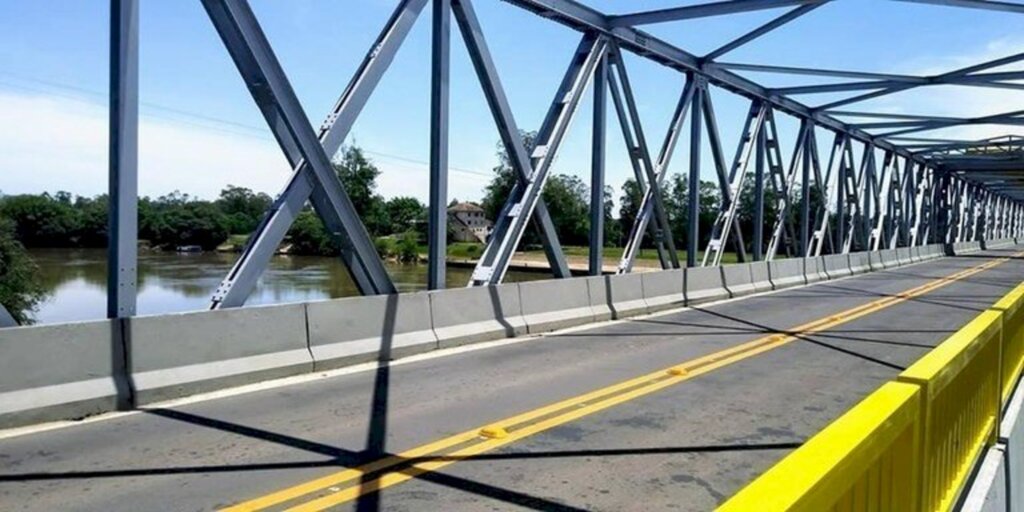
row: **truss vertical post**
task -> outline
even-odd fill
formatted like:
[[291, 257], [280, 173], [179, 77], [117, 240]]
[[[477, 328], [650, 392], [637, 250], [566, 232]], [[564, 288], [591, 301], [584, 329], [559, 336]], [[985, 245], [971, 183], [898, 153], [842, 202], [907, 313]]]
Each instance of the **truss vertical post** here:
[[593, 106], [591, 160], [590, 234], [589, 259], [589, 274], [593, 276], [601, 275], [603, 267], [604, 227], [604, 211], [606, 120], [607, 103], [606, 96], [608, 78], [607, 55], [598, 62], [594, 73], [593, 84]]
[[763, 252], [763, 247], [764, 237], [763, 233], [764, 215], [764, 189], [766, 149], [766, 135], [767, 127], [763, 127], [757, 134], [756, 143], [756, 156], [754, 194], [754, 202], [752, 244], [753, 253], [752, 257], [754, 261], [760, 261], [764, 259]]
[[447, 205], [448, 171], [450, 39], [450, 0], [433, 0], [432, 37], [431, 125], [430, 130], [430, 173], [428, 217], [428, 268], [427, 285], [430, 290], [443, 289], [446, 285], [447, 222]]
[[791, 195], [796, 185], [796, 177], [800, 154], [803, 150], [805, 132], [811, 125], [806, 119], [801, 122], [788, 169], [783, 169], [783, 160], [781, 155], [780, 144], [772, 110], [769, 109], [765, 134], [768, 139], [766, 143], [769, 168], [776, 206], [777, 217], [773, 227], [766, 254], [766, 260], [771, 261], [776, 254], [780, 245], [785, 245], [788, 256], [800, 251], [793, 248], [796, 243], [796, 233], [791, 221], [791, 212], [793, 199]]
[[109, 152], [109, 186], [107, 285], [107, 318], [131, 317], [136, 313], [137, 275], [137, 225], [138, 91], [139, 4], [137, 0], [111, 0]]
[[802, 154], [801, 175], [801, 193], [800, 234], [800, 256], [808, 257], [810, 229], [810, 188], [811, 166], [811, 140], [810, 130], [814, 130], [812, 125], [804, 134], [804, 150]]
[[706, 92], [706, 78], [691, 72], [689, 79], [694, 85], [694, 93], [692, 105], [689, 163], [688, 192], [688, 230], [687, 253], [687, 267], [695, 267], [697, 262], [697, 253], [699, 246], [699, 221], [700, 207], [699, 200], [702, 126], [700, 113], [703, 107], [704, 96]]

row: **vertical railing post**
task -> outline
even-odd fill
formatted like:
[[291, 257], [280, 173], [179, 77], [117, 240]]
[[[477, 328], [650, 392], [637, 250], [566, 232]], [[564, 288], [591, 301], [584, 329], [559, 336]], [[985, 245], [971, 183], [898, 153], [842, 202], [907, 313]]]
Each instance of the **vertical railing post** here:
[[446, 278], [447, 206], [449, 130], [449, 71], [450, 49], [450, 0], [433, 0], [432, 43], [431, 123], [430, 146], [430, 173], [428, 217], [428, 289], [434, 290], [445, 288]]
[[697, 252], [700, 245], [699, 240], [699, 220], [700, 206], [699, 202], [701, 145], [702, 129], [700, 112], [702, 111], [706, 84], [705, 78], [692, 73], [689, 79], [695, 86], [691, 109], [691, 131], [689, 160], [688, 194], [688, 229], [687, 252], [687, 267], [693, 267], [697, 265]]
[[137, 0], [111, 0], [110, 49], [109, 157], [108, 256], [107, 318], [133, 317], [136, 310], [137, 273], [137, 233], [138, 105], [138, 43], [139, 17]]
[[606, 133], [606, 96], [608, 76], [608, 65], [606, 55], [598, 62], [594, 73], [593, 82], [594, 90], [593, 95], [592, 144], [590, 218], [589, 274], [594, 276], [601, 275], [603, 268], [604, 222], [605, 155]]

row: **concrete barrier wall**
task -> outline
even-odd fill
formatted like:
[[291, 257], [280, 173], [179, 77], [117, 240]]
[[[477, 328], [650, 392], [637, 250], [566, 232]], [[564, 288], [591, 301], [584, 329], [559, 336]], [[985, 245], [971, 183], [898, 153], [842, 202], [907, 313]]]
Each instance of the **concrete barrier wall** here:
[[881, 264], [884, 269], [894, 268], [900, 265], [897, 256], [897, 250], [893, 249], [884, 250], [878, 251], [878, 256], [879, 254]]
[[724, 285], [724, 281], [722, 276], [721, 267], [692, 267], [685, 270], [685, 288], [687, 305], [692, 305], [710, 301], [728, 298], [729, 294]]
[[413, 293], [346, 298], [326, 301], [312, 302], [307, 305], [309, 341], [316, 371], [370, 361], [385, 360], [435, 349], [439, 346], [432, 325], [429, 293]]
[[644, 297], [649, 311], [653, 312], [683, 306], [685, 302], [684, 286], [685, 280], [685, 270], [678, 269], [640, 273]]
[[922, 248], [918, 246], [908, 248], [910, 251], [910, 258], [911, 262], [917, 263], [918, 262], [923, 261], [924, 257]]
[[494, 286], [449, 289], [429, 292], [429, 300], [433, 329], [437, 337], [439, 347], [442, 348], [524, 335], [528, 330], [522, 314], [519, 286], [514, 283]]
[[826, 274], [829, 279], [834, 279], [851, 276], [850, 259], [848, 254], [835, 254], [822, 257], [823, 266]]
[[[129, 340], [128, 367], [132, 375], [136, 403], [143, 404], [251, 382], [313, 371], [313, 361], [307, 344], [306, 321], [306, 304], [285, 304], [176, 314], [134, 317], [126, 321], [126, 332]], [[331, 323], [337, 336], [344, 336], [357, 327], [352, 323]], [[360, 301], [340, 300], [318, 303], [321, 310], [338, 301], [355, 303]], [[352, 316], [351, 309], [347, 306], [334, 311], [346, 311], [340, 316]]]
[[720, 267], [725, 288], [729, 293], [730, 297], [737, 297], [754, 293], [755, 289], [752, 278], [751, 269], [749, 264], [738, 264], [724, 265]]
[[115, 381], [115, 373], [123, 373], [123, 350], [117, 321], [97, 321], [54, 325], [0, 328], [0, 429], [54, 420], [75, 418], [115, 410], [118, 404], [120, 382]]
[[911, 252], [909, 247], [902, 247], [895, 249], [896, 253], [897, 264], [900, 266], [907, 265], [913, 262], [911, 258]]
[[803, 260], [796, 258], [790, 258], [786, 259], [769, 261], [769, 272], [770, 280], [774, 289], [779, 289], [806, 284], [806, 280], [803, 273]]
[[596, 321], [601, 321], [611, 319], [619, 319], [647, 313], [647, 305], [644, 299], [642, 283], [642, 277], [640, 273], [627, 273], [629, 274], [607, 275], [597, 276], [586, 278], [590, 300], [590, 305]]
[[772, 290], [772, 285], [770, 281], [769, 270], [769, 266], [768, 262], [761, 261], [750, 263], [751, 276], [754, 289], [758, 293]]
[[869, 253], [865, 252], [857, 252], [848, 254], [850, 263], [851, 273], [858, 274], [868, 272], [871, 270], [870, 264]]
[[981, 248], [985, 250], [992, 249], [1006, 248], [1015, 244], [1015, 239], [1011, 238], [1006, 238], [1002, 239], [996, 239], [988, 241], [981, 241]]
[[829, 279], [827, 275], [824, 271], [822, 257], [814, 257], [812, 258], [804, 258], [804, 274], [807, 284]]
[[562, 279], [525, 282], [519, 284], [523, 315], [530, 333], [539, 333], [584, 324], [594, 321], [595, 317], [591, 304], [588, 284], [586, 279]]

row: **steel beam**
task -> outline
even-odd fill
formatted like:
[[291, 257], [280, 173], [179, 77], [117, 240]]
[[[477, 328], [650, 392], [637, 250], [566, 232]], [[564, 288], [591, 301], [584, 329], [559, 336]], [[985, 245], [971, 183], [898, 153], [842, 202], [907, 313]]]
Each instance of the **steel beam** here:
[[688, 195], [688, 232], [687, 255], [687, 268], [696, 266], [697, 251], [700, 245], [699, 234], [699, 220], [700, 208], [699, 199], [702, 127], [700, 114], [703, 109], [704, 97], [706, 93], [706, 82], [703, 77], [692, 74], [688, 77], [688, 82], [694, 84], [693, 90], [689, 160]]
[[754, 211], [752, 241], [752, 260], [759, 261], [764, 259], [763, 249], [764, 237], [764, 199], [765, 161], [767, 157], [766, 146], [766, 128], [762, 128], [759, 132], [756, 139], [754, 199]]
[[[629, 123], [632, 128], [635, 146], [629, 148], [632, 158], [638, 161], [646, 179], [647, 189], [651, 192], [650, 197], [653, 201], [653, 212], [657, 220], [657, 228], [656, 240], [665, 248], [669, 261], [667, 266], [663, 263], [663, 268], [679, 268], [679, 262], [673, 237], [666, 210], [664, 206], [661, 185], [664, 176], [660, 169], [656, 169], [651, 159], [648, 145], [644, 133], [625, 64], [616, 46], [611, 44], [609, 54], [609, 60], [611, 75], [617, 79], [623, 96]], [[624, 120], [620, 114], [620, 123]]]
[[821, 3], [828, 0], [732, 0], [687, 6], [670, 8], [611, 17], [611, 25], [617, 27], [630, 26], [686, 20], [746, 12], [800, 5]]
[[[501, 283], [512, 257], [539, 202], [541, 192], [548, 177], [552, 161], [577, 109], [578, 104], [592, 77], [597, 64], [604, 56], [607, 50], [607, 40], [601, 35], [585, 34], [580, 42], [537, 136], [530, 164], [531, 174], [513, 188], [495, 224], [491, 238], [471, 277], [470, 286], [476, 286]], [[453, 4], [460, 26], [467, 27], [466, 19], [474, 18], [468, 0], [457, 0]], [[473, 30], [464, 30], [467, 41], [478, 36]]]
[[[287, 133], [269, 97], [264, 97], [264, 87], [257, 73], [246, 78], [246, 84], [254, 94], [293, 170], [289, 181], [247, 242], [240, 257], [215, 292], [211, 302], [211, 309], [242, 306], [308, 198], [329, 230], [341, 239], [341, 257], [362, 294], [393, 293], [395, 289], [373, 249], [372, 261], [365, 247], [355, 248], [355, 244], [348, 242], [338, 215], [331, 212], [331, 198], [321, 187], [309, 164], [304, 160], [298, 146]], [[379, 81], [390, 64], [427, 0], [401, 0], [334, 107], [320, 127], [318, 137], [324, 155], [332, 155], [337, 152]], [[246, 58], [245, 41], [233, 24], [229, 9], [247, 11], [251, 25], [257, 22], [244, 2], [203, 1], [211, 19], [223, 26], [219, 32], [239, 66], [253, 67], [252, 60]], [[271, 51], [264, 37], [259, 37], [265, 51]], [[365, 246], [368, 238], [366, 234], [358, 245]], [[355, 232], [366, 232], [360, 222]], [[340, 185], [333, 187], [335, 194]]]
[[448, 149], [449, 143], [449, 83], [450, 61], [450, 0], [433, 0], [432, 37], [431, 114], [430, 141], [430, 174], [428, 216], [428, 264], [427, 287], [431, 290], [446, 288], [447, 230]]
[[601, 275], [603, 268], [604, 224], [604, 198], [605, 176], [606, 138], [606, 118], [607, 104], [606, 93], [608, 86], [608, 66], [606, 57], [599, 61], [595, 70], [594, 79], [591, 160], [591, 178], [589, 250], [589, 274], [593, 276]]
[[107, 318], [132, 317], [136, 311], [138, 223], [137, 207], [138, 159], [138, 78], [139, 8], [137, 0], [111, 0], [110, 49], [109, 135], [108, 228], [107, 287]]
[[708, 61], [712, 61], [729, 52], [736, 49], [804, 15], [823, 5], [823, 2], [802, 5], [778, 17], [731, 41], [707, 54], [704, 59]]
[[[697, 86], [694, 81], [688, 78], [672, 116], [655, 165], [658, 183], [662, 183], [667, 175], [669, 165], [683, 128], [683, 124], [696, 96]], [[617, 273], [625, 273], [630, 272], [643, 239], [643, 233], [648, 230], [653, 209], [654, 195], [654, 190], [647, 186], [640, 204], [637, 218], [631, 228], [628, 239], [618, 266]], [[639, 184], [642, 180], [638, 169], [634, 169]], [[610, 83], [612, 91], [615, 86]], [[664, 260], [661, 266], [666, 267]], [[695, 118], [697, 113], [693, 110]]]

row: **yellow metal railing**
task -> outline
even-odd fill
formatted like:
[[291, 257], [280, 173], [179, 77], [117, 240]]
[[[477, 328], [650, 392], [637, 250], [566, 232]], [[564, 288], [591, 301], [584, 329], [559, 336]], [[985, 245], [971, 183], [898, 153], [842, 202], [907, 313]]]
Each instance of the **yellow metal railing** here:
[[1002, 408], [1024, 368], [1024, 283], [944, 341], [892, 381], [877, 390], [731, 498], [718, 509], [725, 512], [744, 511], [943, 511], [951, 509], [973, 468], [988, 446], [995, 442]]

